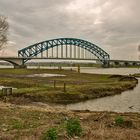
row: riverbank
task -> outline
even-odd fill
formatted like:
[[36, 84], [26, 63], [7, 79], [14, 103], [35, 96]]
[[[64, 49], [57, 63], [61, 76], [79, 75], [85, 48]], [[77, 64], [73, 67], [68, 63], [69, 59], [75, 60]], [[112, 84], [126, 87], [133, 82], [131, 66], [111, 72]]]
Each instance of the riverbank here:
[[[110, 139], [117, 140], [139, 140], [140, 138], [140, 114], [136, 113], [124, 113], [102, 112], [79, 111], [67, 111], [61, 108], [47, 105], [48, 104], [36, 103], [31, 103], [27, 105], [18, 105], [7, 103], [0, 102], [0, 139], [5, 140], [39, 140], [43, 140], [42, 137], [45, 131], [50, 128], [54, 128], [57, 130], [58, 136], [58, 140], [93, 140], [98, 140], [102, 139], [106, 140]], [[79, 121], [81, 125], [82, 131], [81, 135], [78, 137], [71, 138], [66, 134], [65, 127], [65, 121], [71, 118], [75, 118]], [[123, 123], [118, 123], [117, 120], [123, 120]]]
[[20, 104], [24, 104], [30, 102], [38, 102], [66, 104], [78, 102], [90, 99], [98, 98], [106, 96], [110, 96], [112, 95], [119, 94], [123, 91], [133, 89], [136, 85], [138, 81], [137, 80], [137, 79], [131, 76], [112, 75], [104, 74], [95, 74], [79, 73], [75, 71], [65, 70], [60, 70], [54, 69], [56, 70], [48, 69], [0, 69], [0, 85], [3, 86], [8, 86], [16, 88], [11, 96], [3, 97], [0, 98], [1, 100], [5, 100], [12, 103]]
[[140, 78], [140, 73], [136, 73], [138, 74], [133, 74], [134, 77]]

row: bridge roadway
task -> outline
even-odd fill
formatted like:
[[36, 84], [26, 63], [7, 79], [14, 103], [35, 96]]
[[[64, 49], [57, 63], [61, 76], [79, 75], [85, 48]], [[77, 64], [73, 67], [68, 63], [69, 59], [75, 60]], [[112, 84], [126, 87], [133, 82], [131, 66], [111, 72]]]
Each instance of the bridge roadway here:
[[[40, 59], [44, 60], [42, 59], [46, 60], [44, 59], [49, 60], [49, 59], [52, 60], [92, 60], [97, 62], [100, 60], [96, 59], [87, 59], [83, 58], [85, 59], [79, 58], [74, 59], [76, 58], [53, 58], [49, 57], [51, 58], [46, 57], [40, 58], [42, 57], [31, 57], [33, 58], [29, 57], [0, 57], [0, 60], [6, 61], [10, 63], [15, 67], [13, 68], [26, 68], [26, 64], [25, 66], [24, 60], [28, 58], [30, 60], [38, 60], [36, 59], [42, 60]], [[124, 60], [109, 60], [109, 64], [111, 65], [120, 66], [140, 66], [140, 61]]]

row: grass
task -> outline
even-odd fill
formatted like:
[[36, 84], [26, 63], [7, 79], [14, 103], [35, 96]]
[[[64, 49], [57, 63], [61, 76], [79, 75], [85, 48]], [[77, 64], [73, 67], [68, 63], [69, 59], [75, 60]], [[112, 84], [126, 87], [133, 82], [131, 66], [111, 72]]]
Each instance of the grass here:
[[140, 73], [137, 73], [132, 76], [134, 76], [140, 78]]
[[118, 115], [115, 119], [115, 124], [119, 126], [122, 126], [124, 122], [124, 121], [123, 117], [119, 116]]
[[43, 135], [42, 140], [57, 140], [57, 136], [58, 138], [57, 134], [58, 136], [56, 128], [50, 128], [46, 130]]
[[70, 119], [66, 121], [66, 131], [68, 135], [68, 136], [72, 137], [77, 136], [81, 136], [82, 130], [82, 128], [79, 120], [74, 118], [70, 118]]
[[[137, 82], [137, 81], [134, 77], [122, 76], [116, 75], [118, 76], [105, 75], [95, 74], [77, 73], [76, 71], [62, 70], [36, 69], [0, 69], [0, 85], [6, 86], [10, 86], [18, 89], [14, 90], [13, 95], [9, 100], [10, 101], [15, 101], [14, 97], [15, 98], [19, 97], [18, 98], [22, 97], [30, 99], [32, 101], [36, 101], [66, 104], [74, 102], [77, 102], [89, 99], [102, 97], [105, 96], [113, 95], [132, 88], [136, 86]], [[34, 74], [43, 74], [41, 73], [62, 74], [66, 76], [62, 77], [28, 77], [29, 75]], [[64, 83], [66, 83], [66, 91], [64, 91]], [[56, 86], [54, 89], [54, 81], [56, 81]]]
[[18, 120], [13, 120], [12, 125], [11, 123], [12, 129], [22, 129], [24, 127], [22, 122]]
[[121, 127], [132, 128], [133, 126], [133, 122], [130, 120], [123, 120], [125, 119], [121, 116], [117, 116], [115, 119], [115, 123], [116, 125]]

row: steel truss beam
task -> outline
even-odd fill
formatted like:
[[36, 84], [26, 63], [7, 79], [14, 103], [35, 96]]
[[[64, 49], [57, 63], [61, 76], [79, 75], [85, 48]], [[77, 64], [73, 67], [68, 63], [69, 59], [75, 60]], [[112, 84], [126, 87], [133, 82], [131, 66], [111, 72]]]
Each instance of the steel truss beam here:
[[[109, 54], [99, 47], [94, 44], [87, 41], [81, 39], [71, 38], [57, 38], [59, 39], [54, 39], [41, 42], [35, 44], [22, 49], [18, 51], [18, 56], [21, 57], [27, 57], [27, 59], [24, 59], [24, 63], [28, 61], [29, 60], [31, 59], [28, 59], [36, 56], [41, 53], [43, 57], [43, 51], [47, 51], [47, 53], [50, 48], [58, 47], [56, 48], [60, 47], [58, 46], [62, 47], [62, 51], [63, 49], [63, 45], [66, 45], [67, 48], [69, 44], [70, 48], [72, 46], [76, 46], [84, 49], [88, 51], [97, 57], [100, 62], [104, 65], [108, 65], [109, 64], [110, 56]], [[63, 52], [61, 52], [62, 53], [61, 55], [63, 59]], [[68, 49], [67, 50], [68, 52]], [[52, 52], [53, 54], [53, 51]]]

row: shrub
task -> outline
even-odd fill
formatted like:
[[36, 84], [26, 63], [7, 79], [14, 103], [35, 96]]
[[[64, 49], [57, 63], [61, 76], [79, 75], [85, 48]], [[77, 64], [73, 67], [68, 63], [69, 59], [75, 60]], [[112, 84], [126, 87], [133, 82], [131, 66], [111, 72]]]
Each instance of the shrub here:
[[123, 117], [119, 116], [118, 115], [115, 119], [115, 124], [121, 126], [124, 124], [124, 120]]
[[58, 136], [57, 132], [55, 128], [49, 128], [43, 135], [43, 136], [42, 140], [57, 140], [57, 136]]
[[82, 131], [82, 130], [79, 120], [72, 118], [66, 121], [66, 129], [68, 136], [72, 136], [70, 137], [76, 136], [80, 136]]
[[23, 123], [17, 120], [14, 120], [12, 123], [12, 129], [22, 129], [24, 127]]

